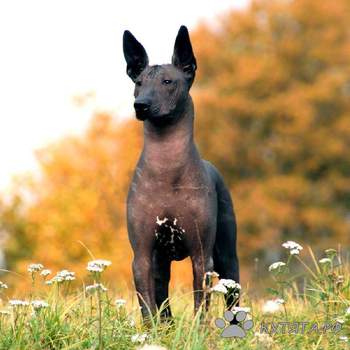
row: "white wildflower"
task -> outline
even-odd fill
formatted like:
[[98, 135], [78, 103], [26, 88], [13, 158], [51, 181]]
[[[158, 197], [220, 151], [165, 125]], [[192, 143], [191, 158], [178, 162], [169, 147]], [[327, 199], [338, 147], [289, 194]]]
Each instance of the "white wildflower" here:
[[102, 291], [103, 292], [107, 292], [108, 289], [101, 283], [94, 283], [96, 284], [86, 286], [85, 290], [86, 290], [87, 293], [92, 293], [98, 290]]
[[65, 281], [70, 281], [75, 280], [75, 272], [72, 272], [67, 270], [63, 270], [59, 272], [58, 272], [57, 276], [59, 276], [61, 278]]
[[293, 241], [286, 241], [288, 242], [284, 242], [282, 245], [284, 248], [292, 250], [293, 249], [303, 250], [302, 249], [304, 248], [301, 245]]
[[299, 255], [300, 251], [303, 250], [303, 247], [299, 244], [293, 241], [288, 241], [284, 243], [283, 242], [282, 246], [287, 249], [289, 249], [291, 255]]
[[219, 283], [223, 285], [228, 289], [241, 289], [241, 288], [240, 284], [231, 279], [220, 279], [218, 283]]
[[319, 260], [319, 263], [322, 264], [328, 264], [329, 263], [330, 264], [331, 263], [331, 259], [329, 258], [323, 258]]
[[290, 252], [291, 255], [299, 255], [300, 251], [299, 249], [291, 249]]
[[66, 281], [71, 281], [75, 280], [75, 277], [73, 276], [68, 276], [63, 280]]
[[217, 283], [214, 287], [211, 288], [211, 292], [215, 292], [225, 294], [228, 292], [227, 288], [222, 284], [221, 283]]
[[348, 337], [346, 336], [341, 336], [340, 335], [339, 340], [346, 342], [348, 342]]
[[96, 265], [90, 265], [92, 266], [88, 266], [87, 269], [89, 272], [93, 272], [94, 274], [94, 272], [99, 273], [103, 272], [105, 270], [101, 267]]
[[30, 273], [38, 272], [42, 270], [44, 266], [42, 264], [38, 263], [34, 264], [30, 264], [28, 267], [27, 271]]
[[4, 283], [0, 281], [0, 289], [8, 289], [8, 288], [7, 284]]
[[34, 309], [35, 310], [39, 310], [44, 308], [48, 308], [49, 306], [50, 305], [46, 302], [42, 300], [33, 300], [31, 303]]
[[10, 306], [15, 307], [24, 307], [29, 306], [29, 302], [17, 299], [14, 299], [9, 301]]
[[134, 343], [142, 343], [146, 340], [147, 336], [147, 334], [145, 333], [141, 334], [136, 334], [131, 337], [131, 341]]
[[51, 274], [51, 270], [47, 269], [43, 269], [40, 273], [41, 276], [46, 277]]
[[269, 266], [269, 270], [270, 272], [274, 270], [279, 269], [284, 266], [285, 266], [287, 265], [283, 262], [280, 261], [276, 262], [272, 264]]
[[75, 280], [75, 272], [72, 272], [67, 270], [63, 270], [59, 272], [50, 280], [45, 282], [47, 285], [51, 285], [54, 283], [61, 283]]
[[263, 314], [264, 313], [274, 313], [280, 311], [281, 311], [281, 302], [277, 300], [267, 300], [262, 307]]
[[116, 299], [115, 302], [115, 304], [118, 308], [124, 306], [126, 304], [126, 300], [124, 299]]
[[225, 294], [232, 291], [233, 290], [241, 290], [241, 288], [240, 284], [231, 279], [220, 279], [217, 284], [213, 287], [211, 289], [212, 292], [216, 292]]
[[87, 269], [90, 272], [95, 272], [100, 273], [104, 271], [107, 267], [111, 265], [111, 261], [100, 259], [99, 259], [92, 261], [88, 262]]

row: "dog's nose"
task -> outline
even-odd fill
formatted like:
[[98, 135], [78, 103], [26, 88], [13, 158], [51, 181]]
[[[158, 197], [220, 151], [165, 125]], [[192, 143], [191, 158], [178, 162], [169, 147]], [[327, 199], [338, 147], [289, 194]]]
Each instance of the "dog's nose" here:
[[141, 102], [136, 102], [134, 103], [134, 107], [136, 112], [145, 113], [149, 111], [150, 107], [150, 103], [149, 103], [146, 101], [139, 101]]

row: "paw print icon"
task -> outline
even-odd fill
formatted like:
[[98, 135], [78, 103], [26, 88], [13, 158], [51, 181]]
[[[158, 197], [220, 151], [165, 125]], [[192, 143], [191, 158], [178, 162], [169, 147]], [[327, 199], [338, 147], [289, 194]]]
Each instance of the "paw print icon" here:
[[[217, 328], [223, 329], [222, 334], [221, 332], [221, 337], [228, 338], [234, 337], [243, 338], [246, 336], [246, 332], [252, 328], [254, 324], [252, 320], [246, 320], [247, 314], [245, 311], [239, 311], [235, 314], [229, 310], [224, 312], [224, 318], [218, 318], [214, 321]], [[235, 319], [239, 324], [231, 324], [229, 323]]]

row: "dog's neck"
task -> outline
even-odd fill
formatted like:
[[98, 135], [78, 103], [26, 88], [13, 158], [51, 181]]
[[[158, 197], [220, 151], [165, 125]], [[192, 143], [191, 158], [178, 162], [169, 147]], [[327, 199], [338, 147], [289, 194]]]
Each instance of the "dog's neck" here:
[[142, 154], [146, 167], [148, 165], [154, 169], [179, 169], [185, 167], [198, 153], [193, 138], [194, 109], [192, 99], [189, 97], [186, 102], [183, 112], [176, 118], [176, 122], [168, 125], [158, 126], [147, 119], [144, 123], [144, 145]]

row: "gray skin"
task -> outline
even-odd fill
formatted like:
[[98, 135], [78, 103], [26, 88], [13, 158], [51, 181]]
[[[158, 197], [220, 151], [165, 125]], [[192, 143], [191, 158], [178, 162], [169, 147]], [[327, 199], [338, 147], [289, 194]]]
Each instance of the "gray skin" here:
[[[127, 73], [135, 83], [135, 109], [137, 118], [144, 123], [144, 146], [132, 179], [127, 201], [127, 223], [129, 238], [134, 254], [132, 266], [135, 284], [144, 320], [162, 307], [162, 316], [171, 317], [170, 307], [167, 301], [171, 261], [184, 259], [189, 256], [192, 262], [194, 298], [194, 307], [197, 312], [203, 300], [203, 280], [205, 273], [215, 270], [221, 277], [239, 281], [239, 268], [236, 250], [236, 224], [231, 197], [218, 170], [211, 164], [201, 158], [193, 139], [194, 108], [189, 92], [195, 76], [196, 63], [186, 26], [182, 26], [177, 36], [172, 59], [172, 64], [149, 66], [146, 51], [129, 31], [124, 31], [123, 44], [124, 54], [127, 64]], [[228, 306], [232, 305], [235, 300], [231, 297], [226, 300]], [[209, 298], [205, 305], [209, 306]]]

